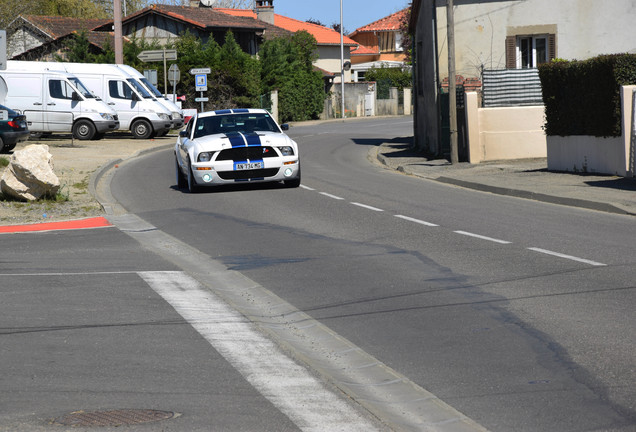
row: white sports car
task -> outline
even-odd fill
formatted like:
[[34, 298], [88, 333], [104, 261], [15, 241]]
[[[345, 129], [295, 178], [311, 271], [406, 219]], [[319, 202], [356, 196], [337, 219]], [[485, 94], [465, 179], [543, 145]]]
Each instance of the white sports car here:
[[288, 129], [287, 124], [280, 127], [267, 111], [262, 109], [229, 109], [201, 113], [191, 118], [185, 130], [180, 131], [175, 148], [176, 171], [177, 187], [182, 188], [187, 187], [190, 192], [195, 192], [202, 186], [210, 186], [243, 182], [272, 182], [283, 181], [286, 186], [299, 187], [301, 179], [299, 156], [297, 143], [288, 137], [283, 131]]

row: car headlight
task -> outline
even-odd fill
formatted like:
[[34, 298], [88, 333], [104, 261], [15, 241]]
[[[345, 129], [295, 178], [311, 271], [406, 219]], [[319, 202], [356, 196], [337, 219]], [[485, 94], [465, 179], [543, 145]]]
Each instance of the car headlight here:
[[114, 120], [114, 116], [108, 113], [100, 113], [100, 115], [103, 119], [111, 121]]
[[182, 118], [181, 115], [177, 112], [173, 112], [172, 115], [173, 119], [180, 119]]
[[286, 146], [282, 147], [279, 147], [280, 153], [281, 151], [282, 156], [292, 156], [294, 155], [294, 151], [292, 147], [290, 146]]
[[213, 153], [214, 152], [202, 152], [198, 154], [197, 161], [200, 162], [207, 162], [211, 161]]
[[168, 114], [162, 113], [158, 113], [158, 117], [163, 120], [170, 120], [170, 116]]

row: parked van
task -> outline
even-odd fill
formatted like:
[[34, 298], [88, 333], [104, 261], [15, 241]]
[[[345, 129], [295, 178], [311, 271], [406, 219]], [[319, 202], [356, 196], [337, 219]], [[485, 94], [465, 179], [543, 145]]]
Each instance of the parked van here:
[[105, 132], [117, 130], [120, 125], [116, 112], [93, 95], [76, 76], [65, 72], [57, 71], [24, 71], [0, 70], [0, 77], [6, 85], [6, 95], [1, 103], [26, 116], [27, 124], [30, 132], [39, 133], [72, 132], [75, 137], [82, 140], [88, 140], [101, 137]]
[[131, 66], [118, 64], [117, 67], [125, 72], [145, 87], [147, 91], [151, 93], [157, 100], [160, 103], [172, 113], [173, 129], [181, 129], [184, 124], [184, 117], [182, 109], [171, 100], [163, 95], [143, 74]]
[[102, 64], [18, 61], [7, 61], [7, 70], [63, 70], [78, 77], [94, 95], [101, 99], [109, 106], [117, 112], [121, 130], [130, 130], [135, 138], [145, 139], [158, 135], [163, 135], [172, 128], [171, 113], [165, 108], [141, 85], [127, 74], [123, 75], [121, 70], [114, 65]]

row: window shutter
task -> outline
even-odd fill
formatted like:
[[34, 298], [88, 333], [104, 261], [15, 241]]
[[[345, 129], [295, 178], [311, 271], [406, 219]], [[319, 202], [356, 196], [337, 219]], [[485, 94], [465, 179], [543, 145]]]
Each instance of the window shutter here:
[[506, 69], [517, 69], [516, 58], [516, 36], [506, 36]]
[[556, 35], [554, 34], [549, 34], [548, 37], [548, 61], [550, 61], [556, 58]]

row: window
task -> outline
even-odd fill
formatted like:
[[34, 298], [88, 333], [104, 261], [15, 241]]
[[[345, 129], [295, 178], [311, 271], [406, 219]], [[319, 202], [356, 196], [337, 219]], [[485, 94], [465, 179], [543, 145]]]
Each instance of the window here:
[[132, 90], [126, 82], [119, 80], [110, 80], [108, 83], [110, 97], [118, 99], [123, 99], [132, 100]]
[[547, 62], [556, 57], [555, 34], [544, 34], [541, 35], [508, 36], [506, 40], [506, 68], [512, 69], [535, 68], [542, 64]]
[[49, 82], [49, 91], [52, 98], [60, 99], [64, 99], [71, 100], [72, 98], [72, 94], [74, 90], [66, 81], [60, 80], [51, 79]]
[[399, 52], [403, 52], [404, 51], [403, 42], [403, 35], [400, 33], [396, 33], [395, 38], [395, 51]]

